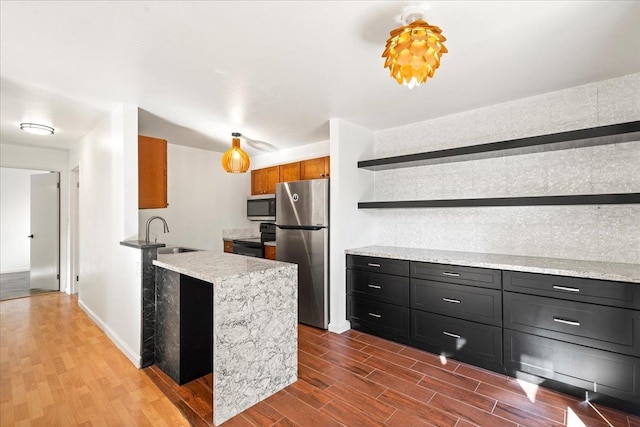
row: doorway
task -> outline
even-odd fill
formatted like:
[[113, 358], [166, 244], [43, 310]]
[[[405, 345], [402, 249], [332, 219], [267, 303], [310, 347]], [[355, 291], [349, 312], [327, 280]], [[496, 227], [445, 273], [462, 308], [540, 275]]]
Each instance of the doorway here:
[[60, 220], [59, 172], [8, 168], [0, 168], [0, 220], [2, 237], [0, 251], [0, 300], [24, 297], [51, 291], [59, 291], [60, 275]]

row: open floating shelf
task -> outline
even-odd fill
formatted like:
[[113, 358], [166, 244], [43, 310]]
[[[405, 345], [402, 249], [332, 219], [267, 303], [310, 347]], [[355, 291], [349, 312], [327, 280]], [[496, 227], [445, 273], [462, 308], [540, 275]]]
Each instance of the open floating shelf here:
[[417, 200], [413, 201], [392, 201], [358, 202], [358, 209], [382, 209], [405, 208], [439, 208], [462, 207], [484, 207], [507, 206], [541, 206], [564, 205], [594, 205], [617, 204], [640, 204], [640, 193], [622, 193], [616, 194], [571, 195], [526, 197], [485, 198], [465, 199]]
[[564, 132], [476, 145], [383, 158], [359, 161], [357, 167], [376, 171], [396, 168], [420, 166], [438, 163], [461, 161], [506, 155], [526, 154], [536, 152], [566, 149], [633, 141], [640, 138], [640, 128], [640, 121], [623, 123]]

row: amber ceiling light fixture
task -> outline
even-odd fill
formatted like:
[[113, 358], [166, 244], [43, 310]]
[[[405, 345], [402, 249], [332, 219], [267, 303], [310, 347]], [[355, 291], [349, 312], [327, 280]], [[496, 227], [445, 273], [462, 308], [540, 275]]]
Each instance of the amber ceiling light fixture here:
[[391, 77], [395, 79], [398, 83], [412, 88], [426, 82], [427, 78], [432, 78], [440, 63], [440, 59], [443, 54], [448, 52], [443, 43], [446, 39], [439, 27], [428, 24], [425, 20], [426, 11], [422, 8], [412, 7], [405, 9], [401, 16], [402, 26], [391, 31], [390, 37], [387, 41], [386, 48], [382, 55], [385, 59], [384, 67], [389, 69]]
[[249, 155], [240, 148], [240, 137], [243, 136], [239, 133], [235, 132], [232, 135], [232, 147], [223, 154], [221, 162], [224, 169], [227, 173], [246, 173], [250, 165]]

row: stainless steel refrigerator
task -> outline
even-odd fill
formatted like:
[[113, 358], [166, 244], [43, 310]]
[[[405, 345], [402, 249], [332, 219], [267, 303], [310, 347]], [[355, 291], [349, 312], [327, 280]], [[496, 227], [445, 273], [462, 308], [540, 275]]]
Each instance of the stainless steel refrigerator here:
[[329, 319], [329, 179], [315, 179], [311, 180], [278, 183], [276, 189], [276, 260], [298, 264], [298, 322], [327, 330]]

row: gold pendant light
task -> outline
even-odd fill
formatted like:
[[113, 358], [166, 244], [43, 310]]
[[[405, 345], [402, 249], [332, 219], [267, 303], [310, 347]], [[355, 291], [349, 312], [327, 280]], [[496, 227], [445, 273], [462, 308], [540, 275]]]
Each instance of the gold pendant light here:
[[240, 133], [234, 132], [232, 135], [232, 147], [223, 154], [221, 162], [225, 171], [229, 173], [246, 173], [250, 165], [250, 160], [248, 155], [240, 147]]
[[404, 25], [391, 31], [385, 50], [381, 56], [386, 58], [384, 67], [389, 69], [391, 77], [399, 83], [411, 88], [420, 85], [433, 76], [440, 63], [440, 59], [443, 54], [448, 52], [443, 43], [446, 39], [441, 33], [441, 28], [429, 24], [423, 20], [425, 14], [424, 10], [418, 8], [404, 11], [401, 19]]

